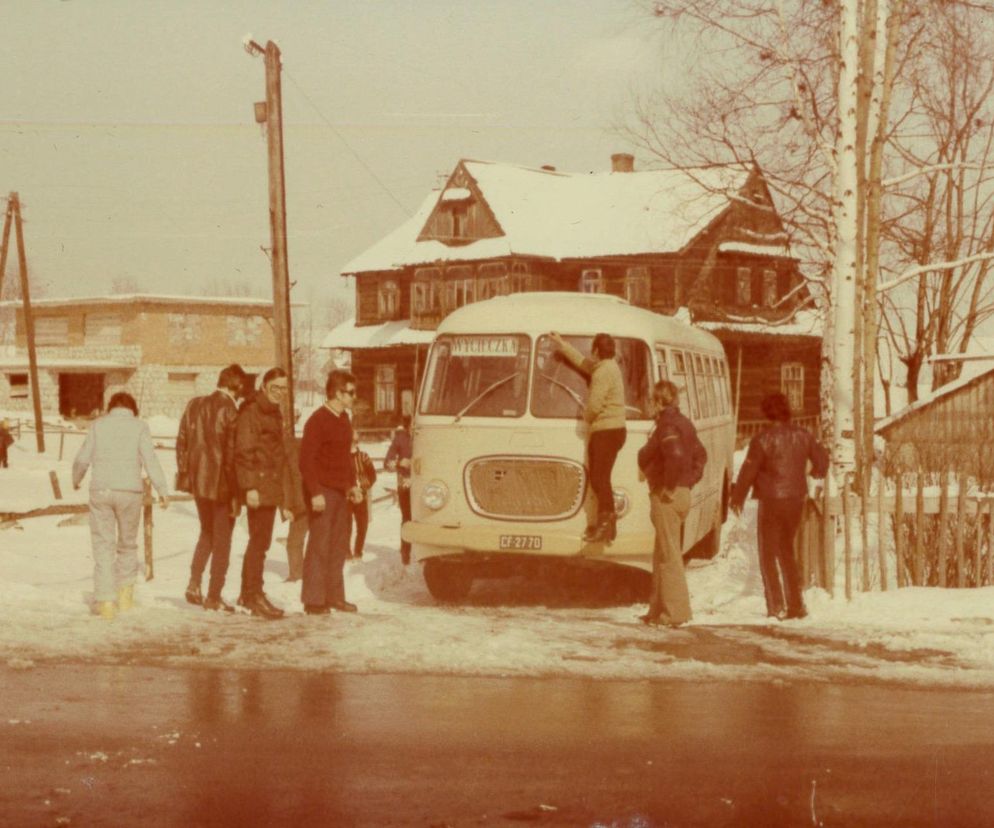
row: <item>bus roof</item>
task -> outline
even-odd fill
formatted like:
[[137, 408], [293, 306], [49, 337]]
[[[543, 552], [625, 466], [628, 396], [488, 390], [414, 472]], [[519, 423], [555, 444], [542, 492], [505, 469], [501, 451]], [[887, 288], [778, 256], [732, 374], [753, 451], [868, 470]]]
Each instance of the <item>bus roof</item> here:
[[564, 292], [531, 292], [507, 295], [469, 304], [453, 311], [438, 325], [437, 334], [494, 332], [539, 334], [554, 330], [566, 335], [609, 333], [616, 336], [635, 336], [650, 342], [675, 342], [712, 351], [723, 352], [720, 341], [710, 333], [674, 318], [631, 305], [623, 299], [612, 295]]

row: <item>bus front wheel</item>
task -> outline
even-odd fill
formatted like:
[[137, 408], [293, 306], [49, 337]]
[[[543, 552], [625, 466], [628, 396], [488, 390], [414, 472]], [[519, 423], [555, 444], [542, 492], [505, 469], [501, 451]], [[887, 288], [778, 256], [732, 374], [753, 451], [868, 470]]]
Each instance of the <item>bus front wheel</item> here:
[[470, 591], [473, 579], [468, 567], [464, 564], [442, 561], [435, 558], [424, 561], [423, 574], [428, 591], [436, 600], [446, 603], [458, 602], [466, 598]]

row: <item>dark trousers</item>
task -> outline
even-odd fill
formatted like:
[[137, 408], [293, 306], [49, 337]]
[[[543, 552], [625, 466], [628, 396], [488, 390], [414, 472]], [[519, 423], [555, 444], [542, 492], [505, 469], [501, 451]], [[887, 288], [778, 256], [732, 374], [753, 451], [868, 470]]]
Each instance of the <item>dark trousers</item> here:
[[[410, 487], [401, 487], [398, 481], [398, 500], [401, 513], [402, 525], [412, 519], [411, 504], [411, 491]], [[406, 564], [410, 562], [411, 550], [411, 543], [401, 540], [400, 550], [402, 562]]]
[[614, 503], [611, 482], [611, 475], [616, 458], [626, 439], [626, 429], [620, 428], [591, 432], [588, 441], [588, 463], [591, 488], [596, 498], [598, 516], [614, 514]]
[[370, 518], [369, 501], [368, 495], [358, 504], [349, 502], [349, 509], [351, 518], [350, 525], [350, 536], [353, 523], [355, 530], [355, 539], [354, 544], [351, 548], [354, 556], [361, 558]]
[[349, 530], [350, 520], [346, 494], [341, 491], [321, 487], [317, 493], [324, 496], [326, 506], [322, 512], [310, 511], [309, 516], [309, 532], [304, 559], [301, 601], [306, 605], [325, 606], [345, 600], [343, 568], [349, 553]]
[[266, 553], [271, 545], [276, 510], [276, 506], [261, 506], [254, 509], [247, 509], [248, 517], [249, 541], [244, 556], [242, 570], [242, 584], [241, 595], [246, 601], [263, 592], [263, 573]]
[[191, 568], [191, 579], [199, 585], [209, 558], [211, 564], [208, 597], [219, 598], [224, 585], [229, 563], [234, 520], [230, 512], [230, 503], [197, 497], [195, 501], [200, 523], [200, 533], [194, 552]]
[[758, 506], [758, 535], [759, 559], [768, 613], [771, 617], [786, 609], [788, 614], [798, 614], [804, 609], [800, 580], [794, 554], [794, 540], [801, 520], [804, 500], [796, 498], [783, 499], [760, 499]]

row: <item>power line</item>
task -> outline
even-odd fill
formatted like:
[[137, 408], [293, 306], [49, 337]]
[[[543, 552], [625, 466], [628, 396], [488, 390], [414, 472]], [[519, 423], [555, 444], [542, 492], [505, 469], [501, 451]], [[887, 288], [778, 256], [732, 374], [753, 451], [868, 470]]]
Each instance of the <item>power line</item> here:
[[393, 201], [399, 207], [406, 217], [410, 217], [410, 211], [364, 160], [348, 142], [331, 121], [319, 108], [292, 75], [283, 66], [283, 72], [304, 99], [321, 119], [330, 129], [368, 174]]

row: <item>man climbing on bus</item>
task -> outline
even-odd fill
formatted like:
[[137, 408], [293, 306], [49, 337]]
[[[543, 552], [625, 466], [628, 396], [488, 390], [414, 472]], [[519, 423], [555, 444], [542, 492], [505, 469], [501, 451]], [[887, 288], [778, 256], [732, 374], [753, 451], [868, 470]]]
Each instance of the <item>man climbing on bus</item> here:
[[693, 424], [677, 407], [678, 387], [671, 382], [662, 379], [654, 386], [653, 401], [656, 412], [655, 424], [647, 442], [638, 453], [640, 476], [647, 480], [650, 494], [650, 514], [655, 533], [652, 586], [648, 613], [640, 618], [644, 623], [677, 626], [691, 619], [692, 615], [682, 555], [681, 528], [691, 506], [691, 488], [702, 478], [708, 454], [700, 440]]
[[615, 359], [615, 340], [607, 333], [598, 333], [593, 338], [590, 357], [585, 357], [557, 332], [551, 332], [550, 336], [564, 357], [590, 379], [589, 393], [584, 407], [583, 416], [588, 426], [587, 454], [590, 485], [597, 502], [597, 517], [595, 523], [587, 527], [583, 540], [592, 543], [613, 541], [616, 535], [616, 519], [611, 474], [618, 454], [626, 440], [624, 383], [620, 367]]

